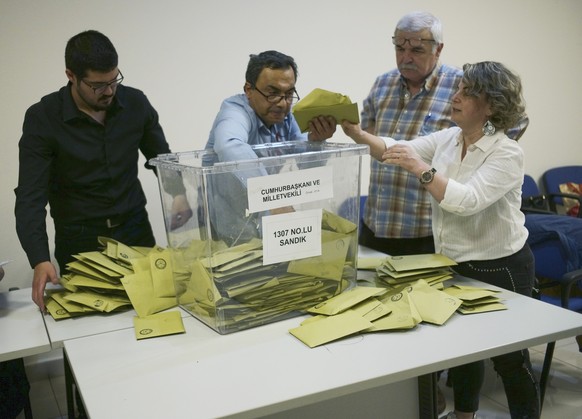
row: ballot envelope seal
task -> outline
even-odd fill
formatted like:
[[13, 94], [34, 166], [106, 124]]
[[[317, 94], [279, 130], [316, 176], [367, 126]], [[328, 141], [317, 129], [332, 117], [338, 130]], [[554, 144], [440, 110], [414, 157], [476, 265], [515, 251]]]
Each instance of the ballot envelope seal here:
[[396, 294], [391, 297], [391, 301], [395, 302], [399, 301], [403, 298], [403, 294], [401, 293], [397, 293], [399, 294]]
[[149, 328], [144, 328], [139, 331], [140, 335], [148, 335], [152, 333], [153, 331], [153, 329]]
[[167, 264], [167, 263], [164, 259], [160, 258], [155, 261], [155, 265], [158, 269], [162, 270], [166, 268]]

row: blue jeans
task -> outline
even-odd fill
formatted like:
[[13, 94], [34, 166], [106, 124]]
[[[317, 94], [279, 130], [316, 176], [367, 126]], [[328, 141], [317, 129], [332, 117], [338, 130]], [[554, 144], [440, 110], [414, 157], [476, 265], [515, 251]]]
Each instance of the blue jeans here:
[[[495, 370], [502, 379], [512, 419], [523, 418], [540, 418], [540, 402], [539, 385], [533, 373], [528, 350], [524, 349], [492, 358]], [[535, 279], [533, 255], [527, 243], [521, 250], [510, 256], [494, 260], [465, 262], [453, 267], [454, 271], [461, 275], [472, 278], [527, 296], [531, 296]], [[455, 409], [460, 411], [471, 412], [477, 411], [479, 406], [479, 394], [484, 378], [484, 360], [449, 369], [453, 388]], [[524, 322], [529, 321], [525, 317]]]
[[64, 224], [60, 223], [55, 220], [55, 257], [59, 265], [62, 274], [66, 268], [66, 264], [74, 260], [72, 256], [83, 252], [95, 251], [99, 249], [98, 237], [101, 236], [113, 239], [129, 246], [138, 246], [153, 247], [155, 244], [155, 238], [145, 209], [141, 209], [130, 214], [124, 222], [112, 228], [108, 227], [105, 223], [98, 220], [92, 220], [82, 223], [70, 223]]

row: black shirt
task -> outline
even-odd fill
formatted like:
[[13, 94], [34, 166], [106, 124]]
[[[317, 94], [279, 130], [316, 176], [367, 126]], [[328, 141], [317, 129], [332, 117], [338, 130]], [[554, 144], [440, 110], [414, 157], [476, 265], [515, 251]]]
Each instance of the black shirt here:
[[56, 223], [81, 223], [86, 220], [122, 215], [145, 207], [146, 198], [138, 177], [138, 160], [140, 150], [147, 160], [163, 153], [169, 153], [170, 149], [158, 120], [158, 115], [142, 91], [122, 85], [118, 86], [114, 100], [106, 115], [105, 125], [100, 124], [78, 109], [73, 100], [70, 84], [47, 96], [27, 110], [23, 125], [23, 133], [19, 143], [19, 176], [16, 197], [15, 215], [18, 236], [32, 267], [41, 262], [50, 260], [46, 223], [46, 204], [50, 205], [50, 213]]

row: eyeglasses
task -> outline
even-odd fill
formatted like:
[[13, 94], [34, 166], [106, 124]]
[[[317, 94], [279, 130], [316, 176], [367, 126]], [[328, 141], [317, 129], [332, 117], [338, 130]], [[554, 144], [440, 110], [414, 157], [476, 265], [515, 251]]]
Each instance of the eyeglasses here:
[[300, 98], [296, 91], [294, 90], [283, 95], [279, 95], [271, 94], [268, 95], [262, 92], [255, 86], [253, 86], [253, 89], [260, 93], [263, 97], [264, 96], [269, 103], [277, 104], [283, 99], [290, 104], [297, 100], [300, 100]]
[[99, 95], [103, 93], [110, 87], [113, 89], [121, 84], [124, 79], [123, 75], [120, 70], [118, 76], [116, 79], [109, 82], [99, 83], [95, 82], [91, 83], [81, 79], [81, 81], [94, 91], [94, 94]]
[[418, 38], [408, 38], [393, 36], [392, 38], [392, 42], [395, 46], [399, 46], [400, 47], [404, 46], [407, 41], [411, 47], [419, 47], [421, 46], [423, 42], [435, 43], [436, 41], [432, 39]]

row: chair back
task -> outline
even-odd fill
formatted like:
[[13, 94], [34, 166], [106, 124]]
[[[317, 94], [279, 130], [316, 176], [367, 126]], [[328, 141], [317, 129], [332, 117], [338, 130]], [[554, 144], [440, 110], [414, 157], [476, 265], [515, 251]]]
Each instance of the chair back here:
[[524, 181], [522, 187], [522, 195], [523, 199], [536, 196], [540, 195], [540, 192], [537, 184], [533, 177], [525, 173], [524, 177]]
[[529, 244], [535, 259], [535, 269], [536, 277], [539, 279], [543, 278], [554, 281], [559, 281], [566, 272], [567, 268], [568, 257], [563, 245], [557, 237], [533, 244]]
[[536, 182], [531, 175], [525, 174], [524, 177], [524, 181], [522, 185], [522, 203], [521, 210], [525, 213], [551, 213], [546, 196], [541, 193]]
[[[560, 185], [565, 183], [572, 182], [579, 184], [582, 184], [582, 166], [575, 165], [571, 166], [565, 166], [548, 169], [542, 176], [542, 181], [546, 194], [561, 194]], [[560, 205], [564, 204], [561, 197], [555, 197], [555, 202]]]

